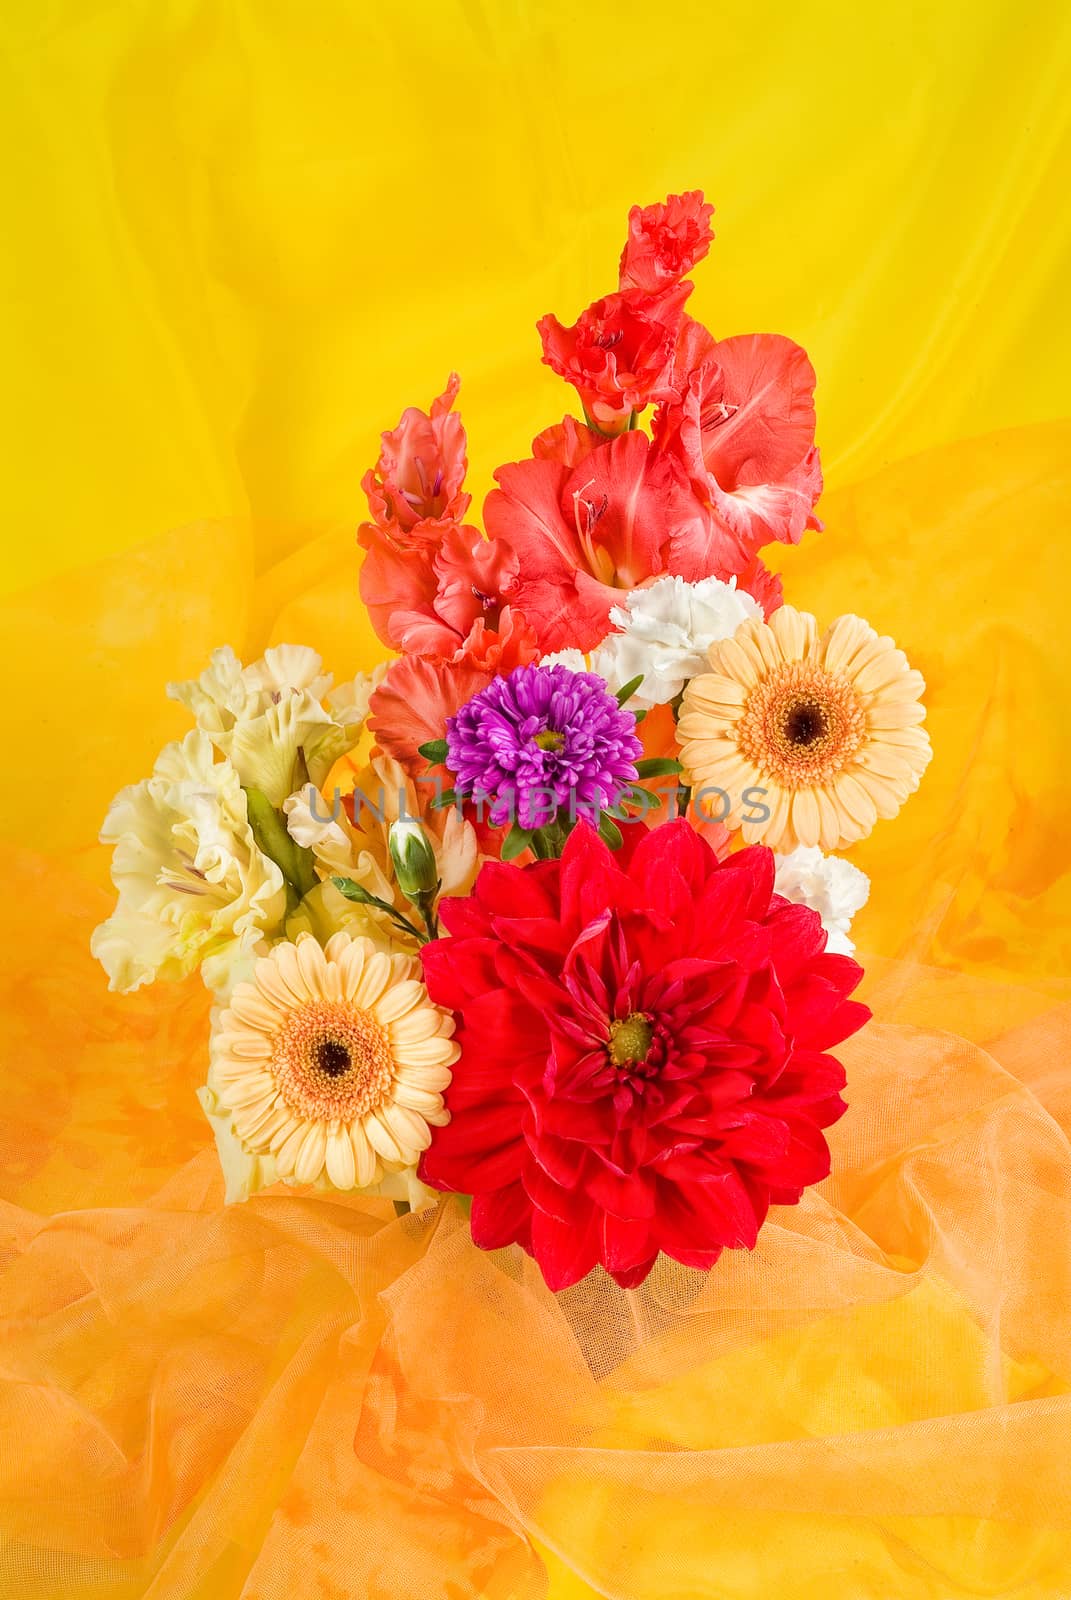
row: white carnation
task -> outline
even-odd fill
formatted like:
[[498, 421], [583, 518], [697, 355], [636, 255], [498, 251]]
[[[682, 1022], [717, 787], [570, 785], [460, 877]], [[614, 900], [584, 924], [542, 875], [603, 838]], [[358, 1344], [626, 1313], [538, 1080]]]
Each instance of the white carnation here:
[[849, 936], [852, 918], [867, 902], [871, 882], [865, 873], [848, 861], [823, 854], [817, 846], [800, 846], [787, 855], [776, 854], [775, 891], [786, 899], [806, 905], [817, 911], [828, 934], [827, 950], [851, 956], [855, 947]]
[[727, 582], [711, 577], [694, 584], [672, 575], [627, 595], [623, 606], [613, 607], [609, 616], [617, 631], [608, 635], [592, 654], [592, 669], [605, 677], [612, 692], [642, 675], [643, 681], [629, 702], [640, 709], [670, 703], [681, 693], [688, 681], [706, 667], [706, 651], [712, 643], [732, 636], [743, 621], [763, 614], [753, 597], [736, 588], [735, 577]]
[[541, 657], [538, 664], [543, 667], [563, 666], [574, 672], [586, 672], [590, 670], [586, 656], [576, 648], [567, 648]]
[[255, 845], [238, 774], [227, 761], [216, 761], [209, 736], [198, 728], [160, 754], [151, 778], [122, 790], [112, 803], [101, 834], [102, 842], [115, 845], [111, 875], [119, 894], [115, 913], [94, 931], [90, 948], [108, 973], [111, 988], [128, 992], [158, 977], [181, 978], [199, 966], [210, 988], [222, 988], [237, 965], [266, 939], [281, 933], [286, 910], [286, 892], [281, 870]]

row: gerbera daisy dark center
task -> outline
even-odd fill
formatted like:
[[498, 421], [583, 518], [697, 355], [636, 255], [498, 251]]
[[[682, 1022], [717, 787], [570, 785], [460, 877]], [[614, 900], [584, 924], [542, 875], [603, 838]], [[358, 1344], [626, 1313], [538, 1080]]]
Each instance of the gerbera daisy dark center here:
[[350, 1051], [343, 1043], [331, 1038], [324, 1038], [315, 1045], [313, 1053], [317, 1067], [329, 1078], [339, 1078], [350, 1069], [352, 1062]]
[[633, 1013], [626, 1018], [610, 1022], [609, 1054], [614, 1065], [619, 1066], [645, 1062], [651, 1047], [653, 1035], [651, 1019], [644, 1013]]
[[827, 732], [827, 720], [821, 707], [815, 701], [802, 701], [787, 709], [784, 722], [785, 735], [792, 744], [805, 747], [813, 743]]
[[804, 661], [785, 663], [771, 671], [750, 690], [740, 715], [736, 736], [740, 752], [754, 762], [761, 772], [789, 790], [828, 783], [847, 765], [866, 737], [865, 715], [857, 693], [848, 678], [828, 672], [821, 664]]
[[347, 1001], [316, 999], [294, 1009], [274, 1037], [271, 1070], [285, 1103], [296, 1115], [320, 1121], [348, 1121], [367, 1114], [387, 1099], [395, 1073], [387, 1028], [371, 1013]]

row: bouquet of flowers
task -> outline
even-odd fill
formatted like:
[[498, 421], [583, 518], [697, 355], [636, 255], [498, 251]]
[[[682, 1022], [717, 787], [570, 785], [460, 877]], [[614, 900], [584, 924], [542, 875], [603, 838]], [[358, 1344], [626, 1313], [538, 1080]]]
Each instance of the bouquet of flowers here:
[[522, 1246], [557, 1291], [601, 1266], [624, 1287], [640, 1284], [660, 1253], [708, 1270], [726, 1247], [752, 1247], [770, 1206], [794, 1203], [830, 1170], [824, 1130], [844, 1112], [845, 1073], [831, 1050], [866, 1022], [848, 928], [869, 889], [864, 874], [838, 854], [897, 812], [929, 762], [921, 679], [892, 641], [852, 614], [821, 624], [787, 604], [760, 551], [820, 528], [813, 369], [801, 347], [776, 334], [716, 338], [688, 315], [689, 274], [712, 245], [711, 207], [697, 191], [631, 211], [617, 287], [566, 327], [551, 315], [539, 322], [544, 361], [576, 390], [580, 411], [538, 433], [529, 458], [500, 467], [479, 529], [471, 523], [456, 375], [427, 412], [407, 409], [363, 482], [371, 519], [360, 527], [360, 593], [391, 661], [335, 689], [312, 648], [281, 645], [247, 667], [224, 646], [197, 680], [169, 686], [196, 726], [161, 753], [151, 777], [119, 793], [104, 825], [119, 903], [93, 940], [114, 989], [200, 972], [216, 999], [201, 1102], [214, 1131], [231, 1201], [278, 1181], [386, 1196], [402, 1208], [461, 1196], [478, 1247]]

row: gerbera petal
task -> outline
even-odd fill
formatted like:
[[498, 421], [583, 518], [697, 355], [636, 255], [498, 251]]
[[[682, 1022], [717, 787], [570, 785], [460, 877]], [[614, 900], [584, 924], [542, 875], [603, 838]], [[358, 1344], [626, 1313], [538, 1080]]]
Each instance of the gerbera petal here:
[[819, 812], [820, 833], [819, 844], [823, 850], [830, 851], [836, 848], [842, 836], [842, 826], [841, 815], [834, 796], [821, 789], [815, 796]]
[[434, 1065], [412, 1064], [404, 1060], [398, 1060], [395, 1080], [422, 1090], [435, 1090], [440, 1091], [446, 1088], [452, 1080], [452, 1073], [447, 1065]]
[[369, 1143], [379, 1156], [388, 1161], [404, 1164], [407, 1160], [403, 1149], [380, 1113], [373, 1113], [363, 1121], [363, 1127]]
[[441, 1093], [433, 1089], [427, 1089], [400, 1079], [394, 1085], [394, 1099], [396, 1104], [413, 1110], [424, 1116], [438, 1113], [444, 1107]]
[[317, 941], [310, 935], [300, 936], [294, 949], [296, 953], [296, 964], [306, 991], [311, 998], [324, 993], [324, 982], [326, 974], [326, 964], [323, 950]]
[[407, 1046], [435, 1036], [441, 1031], [442, 1019], [428, 1008], [421, 1008], [401, 1017], [390, 1025], [391, 1040], [401, 1046]]
[[303, 1121], [295, 1121], [292, 1125], [283, 1130], [273, 1138], [272, 1145], [278, 1143], [275, 1151], [278, 1168], [281, 1175], [285, 1177], [292, 1175], [301, 1149], [309, 1130], [309, 1124]]
[[358, 1188], [366, 1188], [374, 1182], [377, 1166], [376, 1153], [370, 1144], [363, 1123], [356, 1123], [349, 1129], [349, 1137], [353, 1152], [355, 1168], [355, 1183]]
[[762, 669], [761, 652], [744, 648], [744, 639], [734, 637], [719, 642], [717, 649], [718, 672], [734, 684], [747, 691], [758, 681]]
[[925, 721], [926, 709], [916, 701], [880, 699], [874, 702], [868, 710], [867, 717], [868, 725], [872, 732], [881, 733], [888, 729], [906, 728], [915, 726]]
[[294, 1161], [294, 1175], [297, 1181], [303, 1183], [313, 1183], [323, 1170], [326, 1149], [327, 1129], [323, 1123], [316, 1122], [308, 1126]]
[[330, 1131], [327, 1138], [325, 1160], [327, 1174], [332, 1183], [341, 1190], [352, 1189], [356, 1180], [357, 1171], [353, 1145], [348, 1128], [336, 1127]]
[[785, 659], [791, 661], [801, 660], [815, 642], [817, 635], [816, 621], [813, 616], [786, 605], [775, 611], [767, 626], [771, 629]]
[[[273, 948], [272, 957], [275, 972], [285, 989], [289, 1006], [305, 1004], [312, 996], [306, 983], [298, 957], [298, 949], [294, 944], [282, 943]], [[258, 969], [258, 980], [261, 975]]]
[[821, 816], [814, 792], [806, 787], [795, 792], [792, 803], [791, 818], [795, 835], [800, 844], [807, 846], [818, 845], [821, 833]]
[[874, 630], [862, 619], [852, 614], [846, 614], [837, 618], [826, 631], [820, 652], [823, 663], [830, 673], [844, 673], [848, 671], [856, 654], [867, 642], [876, 638]]
[[250, 983], [237, 987], [231, 997], [229, 1010], [240, 1024], [270, 1033], [278, 1026], [283, 1013], [263, 992]]
[[398, 1044], [396, 1054], [399, 1065], [403, 1062], [410, 1067], [447, 1067], [459, 1057], [459, 1047], [455, 1040], [438, 1036], [412, 1044]]
[[381, 1024], [388, 1024], [402, 1017], [420, 1003], [426, 993], [423, 984], [415, 979], [406, 979], [391, 988], [377, 999], [372, 1007], [373, 1013]]
[[431, 1141], [431, 1135], [427, 1123], [419, 1113], [396, 1102], [383, 1107], [380, 1116], [406, 1154], [406, 1160], [414, 1160], [416, 1154], [427, 1148]]
[[264, 1105], [254, 1108], [244, 1108], [235, 1114], [234, 1121], [235, 1129], [246, 1143], [258, 1149], [268, 1149], [273, 1134], [289, 1121], [289, 1112], [274, 1099], [269, 1099]]
[[856, 768], [852, 775], [855, 781], [871, 800], [878, 817], [888, 820], [897, 815], [908, 792], [917, 786], [918, 779], [913, 776], [906, 782], [893, 782], [869, 771]]
[[240, 1061], [268, 1060], [272, 1054], [272, 1046], [270, 1040], [258, 1032], [226, 1037], [221, 1041], [221, 1045], [233, 1059]]
[[390, 957], [386, 952], [362, 950], [354, 954], [350, 959], [348, 976], [350, 981], [349, 994], [356, 1005], [371, 1009], [382, 996], [390, 981], [392, 968]]
[[275, 1088], [273, 1080], [265, 1074], [244, 1074], [232, 1080], [220, 1078], [220, 1094], [225, 1104], [234, 1109], [259, 1105], [265, 1099], [273, 1095]]
[[[895, 684], [901, 685], [907, 695], [910, 691], [912, 677], [906, 657], [902, 651], [893, 647], [890, 640], [878, 640], [872, 651], [866, 652], [870, 659], [853, 663], [852, 676], [858, 690], [865, 695], [879, 695]], [[918, 687], [919, 694], [924, 687], [920, 680]]]
[[867, 832], [871, 830], [878, 817], [877, 809], [873, 799], [858, 779], [849, 773], [843, 773], [838, 776], [835, 787], [838, 800], [855, 822]]

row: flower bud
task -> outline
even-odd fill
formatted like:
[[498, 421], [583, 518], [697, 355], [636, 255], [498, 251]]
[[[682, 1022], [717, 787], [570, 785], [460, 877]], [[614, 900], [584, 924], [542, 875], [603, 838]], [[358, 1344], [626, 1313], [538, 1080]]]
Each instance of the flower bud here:
[[414, 900], [434, 893], [438, 887], [438, 872], [433, 849], [428, 837], [420, 823], [410, 818], [401, 818], [393, 823], [389, 829], [388, 842], [398, 884], [408, 899]]

